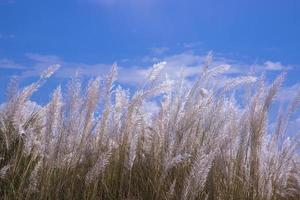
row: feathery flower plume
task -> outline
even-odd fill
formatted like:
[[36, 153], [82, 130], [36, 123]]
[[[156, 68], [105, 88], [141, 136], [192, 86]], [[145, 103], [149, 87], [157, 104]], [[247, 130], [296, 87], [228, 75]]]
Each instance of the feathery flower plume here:
[[59, 64], [55, 64], [53, 65], [52, 65], [46, 70], [41, 73], [40, 77], [41, 79], [45, 79], [51, 77], [60, 67], [60, 65]]

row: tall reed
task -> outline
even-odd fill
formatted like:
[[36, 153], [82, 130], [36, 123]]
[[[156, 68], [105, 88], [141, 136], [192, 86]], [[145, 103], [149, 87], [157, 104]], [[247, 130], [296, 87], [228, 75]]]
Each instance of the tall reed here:
[[[176, 82], [168, 80], [161, 80], [160, 73], [166, 63], [162, 62], [155, 65], [149, 73], [144, 85], [131, 94], [120, 86], [113, 85], [117, 75], [117, 69], [115, 65], [105, 79], [96, 78], [89, 81], [85, 89], [78, 77], [73, 77], [67, 86], [67, 90], [64, 94], [60, 86], [56, 88], [49, 102], [43, 107], [29, 100], [31, 96], [59, 66], [53, 66], [43, 73], [38, 81], [20, 90], [14, 78], [9, 85], [7, 100], [2, 106], [0, 112], [0, 198], [5, 199], [129, 199], [189, 199], [230, 200], [240, 199], [253, 200], [287, 200], [300, 199], [300, 177], [299, 132], [292, 135], [287, 133], [288, 122], [291, 115], [297, 108], [300, 101], [299, 91], [288, 108], [278, 114], [278, 120], [274, 129], [269, 129], [268, 114], [272, 103], [284, 79], [284, 74], [280, 75], [271, 85], [267, 85], [263, 79], [250, 76], [227, 79], [222, 83], [217, 79], [230, 68], [227, 64], [213, 68], [209, 67], [210, 59], [192, 85], [186, 84], [184, 77]], [[236, 99], [234, 94], [238, 88], [250, 88], [245, 102]], [[147, 112], [145, 108], [150, 100], [160, 102], [159, 112]]]

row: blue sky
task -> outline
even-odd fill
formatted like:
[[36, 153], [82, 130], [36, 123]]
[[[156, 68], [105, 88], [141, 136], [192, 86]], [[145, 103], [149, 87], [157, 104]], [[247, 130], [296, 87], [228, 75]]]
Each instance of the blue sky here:
[[212, 50], [216, 52], [240, 54], [244, 56], [248, 56], [252, 59], [273, 59], [288, 63], [299, 64], [300, 2], [296, 0], [250, 0], [246, 1], [236, 0], [109, 0], [53, 0], [49, 1], [29, 0], [24, 1], [18, 0], [0, 0], [0, 7], [1, 55], [9, 58], [20, 59], [26, 53], [37, 53], [45, 55], [58, 55], [75, 62], [109, 62], [121, 59], [139, 57], [149, 53], [149, 49], [153, 48], [164, 47], [180, 51], [183, 44], [198, 43], [202, 50]]
[[[167, 70], [171, 75], [182, 67], [186, 67], [187, 75], [193, 75], [197, 73], [205, 55], [210, 51], [214, 51], [215, 64], [224, 63], [232, 65], [231, 74], [246, 74], [252, 66], [259, 73], [266, 73], [270, 80], [284, 70], [289, 71], [281, 101], [287, 101], [299, 85], [300, 77], [300, 1], [296, 0], [167, 0], [50, 0], [46, 1], [36, 0], [0, 0], [0, 91], [3, 95], [10, 75], [18, 75], [23, 85], [35, 79], [39, 73], [52, 64], [57, 63], [63, 65], [57, 75], [46, 84], [43, 91], [50, 92], [57, 84], [62, 83], [78, 70], [86, 77], [102, 75], [108, 71], [112, 63], [117, 62], [120, 69], [120, 82], [129, 85], [133, 85], [141, 81], [147, 68], [157, 61], [166, 60], [168, 64]], [[37, 96], [45, 101], [49, 95]], [[1, 94], [0, 101], [5, 99]]]

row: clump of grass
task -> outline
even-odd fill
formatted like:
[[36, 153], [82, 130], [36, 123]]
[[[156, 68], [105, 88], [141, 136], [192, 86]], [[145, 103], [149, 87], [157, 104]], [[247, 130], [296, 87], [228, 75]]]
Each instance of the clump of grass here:
[[[258, 80], [253, 76], [239, 77], [228, 80], [223, 85], [216, 81], [230, 66], [225, 65], [210, 69], [209, 61], [192, 85], [186, 84], [183, 78], [177, 82], [159, 80], [159, 74], [165, 63], [155, 64], [145, 84], [131, 95], [123, 87], [114, 87], [117, 71], [115, 64], [105, 80], [97, 78], [91, 80], [85, 89], [78, 78], [74, 77], [68, 85], [67, 91], [64, 95], [60, 87], [55, 90], [50, 101], [43, 107], [30, 102], [31, 95], [59, 67], [53, 66], [41, 75], [40, 80], [22, 89], [18, 89], [17, 82], [13, 79], [9, 87], [8, 101], [2, 106], [0, 113], [0, 195], [2, 199], [158, 199], [188, 199], [231, 200], [238, 199], [263, 200], [300, 199], [300, 177], [299, 134], [294, 134], [294, 138], [287, 137], [287, 129], [289, 118], [299, 105], [300, 93], [284, 112], [279, 113], [276, 127], [272, 133], [268, 127], [268, 113], [272, 102], [284, 79], [284, 74], [279, 76], [272, 85], [266, 86], [262, 78]], [[236, 86], [251, 87], [243, 107], [239, 105], [232, 95]], [[145, 112], [144, 106], [152, 97], [160, 101], [160, 109], [158, 113]]]

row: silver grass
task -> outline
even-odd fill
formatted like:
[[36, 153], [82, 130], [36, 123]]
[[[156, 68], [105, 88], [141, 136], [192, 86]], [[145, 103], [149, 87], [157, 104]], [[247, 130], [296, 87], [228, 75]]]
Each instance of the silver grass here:
[[44, 79], [47, 78], [51, 77], [60, 67], [60, 65], [56, 64], [53, 65], [48, 68], [48, 69], [41, 73], [40, 78]]
[[7, 172], [11, 166], [9, 165], [7, 165], [0, 168], [0, 179], [4, 179], [6, 176]]
[[[278, 117], [278, 121], [274, 131], [269, 129], [268, 112], [284, 79], [284, 75], [279, 76], [269, 87], [261, 77], [258, 81], [252, 76], [233, 78], [221, 85], [218, 80], [229, 67], [225, 65], [210, 69], [213, 55], [209, 54], [203, 70], [193, 85], [182, 77], [177, 81], [159, 79], [164, 63], [155, 64], [144, 86], [140, 88], [132, 95], [120, 86], [114, 87], [117, 73], [116, 64], [104, 80], [98, 78], [92, 79], [85, 88], [78, 77], [73, 78], [68, 86], [68, 93], [64, 95], [60, 87], [55, 90], [49, 102], [44, 106], [37, 106], [29, 100], [31, 96], [56, 69], [52, 67], [41, 75], [41, 79], [28, 87], [19, 90], [17, 86], [10, 86], [16, 90], [15, 95], [10, 95], [6, 103], [1, 105], [0, 117], [0, 194], [6, 199], [61, 199], [208, 199], [291, 200], [298, 199], [300, 188], [299, 133], [287, 135], [288, 120], [299, 105], [299, 95], [297, 95], [288, 107], [283, 107]], [[251, 89], [245, 103], [241, 104], [236, 100], [235, 87], [247, 85]], [[154, 113], [148, 112], [145, 108], [151, 100], [159, 103], [158, 111]]]
[[161, 63], [154, 64], [149, 74], [148, 75], [148, 79], [149, 81], [153, 81], [156, 80], [159, 74], [165, 66], [168, 63], [164, 62], [159, 62]]

